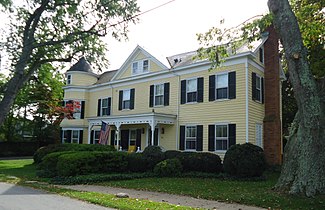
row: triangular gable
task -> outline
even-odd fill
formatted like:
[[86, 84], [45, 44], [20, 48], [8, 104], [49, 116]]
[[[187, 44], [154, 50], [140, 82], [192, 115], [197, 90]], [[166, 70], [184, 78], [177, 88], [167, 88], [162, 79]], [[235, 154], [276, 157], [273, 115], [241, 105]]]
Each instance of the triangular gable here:
[[168, 67], [166, 66], [160, 61], [156, 58], [141, 47], [138, 44], [137, 46], [128, 57], [126, 60], [119, 69], [114, 76], [111, 81], [117, 80], [121, 78], [126, 72], [126, 71], [130, 70], [130, 67], [133, 61], [135, 61], [137, 57], [139, 54], [143, 54], [146, 59], [150, 60], [150, 62], [153, 62], [157, 68], [161, 69], [162, 70], [168, 69]]

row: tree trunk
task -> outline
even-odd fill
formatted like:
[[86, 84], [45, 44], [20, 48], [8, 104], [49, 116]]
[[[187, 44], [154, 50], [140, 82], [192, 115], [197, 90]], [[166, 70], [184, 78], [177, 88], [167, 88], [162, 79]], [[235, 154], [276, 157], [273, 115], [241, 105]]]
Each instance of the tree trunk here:
[[298, 107], [298, 112], [291, 128], [289, 140], [286, 146], [284, 154], [284, 162], [282, 168], [281, 175], [275, 188], [276, 190], [288, 192], [292, 194], [304, 194], [308, 196], [325, 193], [325, 181], [324, 177], [325, 171], [325, 146], [324, 105], [321, 93], [309, 68], [307, 57], [307, 50], [304, 46], [298, 24], [295, 16], [291, 9], [288, 0], [269, 0], [268, 5], [271, 12], [274, 16], [273, 22], [278, 32], [285, 51], [285, 55], [288, 65], [288, 69]]

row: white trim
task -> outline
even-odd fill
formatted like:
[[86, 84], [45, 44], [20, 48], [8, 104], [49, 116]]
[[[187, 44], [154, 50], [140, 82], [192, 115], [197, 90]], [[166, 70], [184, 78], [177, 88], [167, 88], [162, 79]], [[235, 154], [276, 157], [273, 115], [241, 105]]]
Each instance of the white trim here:
[[245, 64], [245, 90], [246, 88], [245, 95], [245, 106], [246, 110], [245, 129], [245, 135], [246, 143], [250, 142], [249, 141], [249, 83], [249, 74], [248, 59], [247, 57]]
[[[198, 100], [198, 77], [193, 77], [184, 79], [186, 82], [185, 90], [186, 88], [185, 95], [186, 93], [185, 97], [186, 96], [185, 104], [189, 104], [198, 103], [197, 100], [198, 102], [197, 98]], [[195, 80], [196, 84], [196, 90], [194, 91], [188, 91], [188, 81], [192, 81], [190, 80]], [[188, 93], [196, 93], [196, 100], [194, 101], [188, 102]]]
[[263, 65], [262, 65], [254, 60], [250, 59], [248, 60], [248, 64], [250, 64], [254, 67], [260, 71], [264, 73], [264, 69], [265, 70]]
[[[193, 124], [188, 124], [186, 125], [185, 126], [185, 134], [184, 147], [184, 151], [197, 151], [197, 124], [193, 125], [195, 124], [191, 125]], [[187, 128], [190, 127], [195, 127], [195, 149], [186, 149], [186, 144], [187, 138], [186, 133], [187, 135]], [[192, 138], [194, 137], [190, 137], [188, 138]]]
[[[153, 102], [153, 107], [162, 107], [164, 106], [165, 98], [165, 93], [164, 95], [165, 91], [164, 93], [165, 86], [164, 88], [165, 84], [164, 86], [165, 83], [156, 83], [158, 84], [153, 84], [154, 86]], [[156, 105], [156, 85], [157, 87], [158, 85], [162, 85], [163, 87], [163, 91], [162, 95], [157, 95], [158, 96], [163, 96], [163, 99], [162, 104], [158, 105]]]
[[96, 77], [96, 78], [100, 78], [98, 77], [100, 76], [92, 72], [77, 71], [69, 71], [69, 70], [64, 74], [84, 74]]
[[[229, 72], [220, 72], [216, 74], [215, 75], [215, 94], [214, 98], [215, 96], [215, 101], [218, 101], [228, 99], [229, 101]], [[217, 96], [217, 91], [218, 87], [217, 89], [218, 81], [217, 83], [218, 76], [222, 76], [220, 75], [227, 75], [227, 96], [226, 98], [222, 98], [218, 99]]]
[[[225, 124], [217, 123], [216, 125], [215, 123], [214, 130], [214, 134], [215, 132], [214, 139], [215, 139], [214, 142], [215, 140], [214, 144], [215, 146], [214, 151], [219, 152], [225, 152], [230, 148], [229, 143], [229, 125], [230, 123]], [[227, 126], [227, 149], [225, 150], [217, 150], [216, 139], [217, 141], [216, 134], [216, 126]], [[223, 138], [222, 136], [221, 138]]]

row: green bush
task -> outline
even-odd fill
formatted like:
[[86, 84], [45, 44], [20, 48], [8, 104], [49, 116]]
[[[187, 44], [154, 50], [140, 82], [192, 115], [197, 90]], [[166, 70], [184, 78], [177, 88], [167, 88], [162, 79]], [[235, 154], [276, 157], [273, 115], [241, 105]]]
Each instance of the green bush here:
[[164, 160], [164, 154], [159, 146], [149, 146], [145, 148], [142, 154], [145, 159], [146, 159], [147, 165], [147, 169], [149, 170], [153, 170], [153, 169], [157, 163], [162, 162], [160, 161]]
[[157, 176], [164, 177], [178, 176], [181, 174], [182, 170], [182, 165], [179, 159], [175, 158], [173, 159], [167, 159], [160, 162], [154, 167], [154, 172]]
[[127, 166], [129, 172], [143, 172], [147, 171], [147, 162], [144, 156], [140, 153], [129, 153], [126, 158], [128, 164], [128, 168]]
[[220, 173], [222, 169], [221, 159], [217, 154], [204, 152], [200, 153], [196, 152], [183, 152], [180, 157], [181, 162], [183, 166], [184, 171], [188, 171], [186, 172], [193, 171], [201, 172], [214, 173]]
[[164, 152], [165, 159], [170, 159], [177, 158], [179, 159], [181, 157], [182, 153], [181, 151], [173, 150], [168, 150]]
[[95, 144], [97, 145], [91, 144], [53, 144], [48, 146], [39, 148], [34, 154], [34, 162], [37, 164], [39, 164], [46, 155], [54, 152], [71, 151], [116, 151], [114, 147], [115, 146], [107, 145], [103, 145]]
[[266, 162], [263, 149], [255, 145], [248, 143], [243, 144], [239, 144], [231, 146], [228, 150], [225, 155], [223, 164], [224, 168], [224, 171], [228, 174], [232, 176], [241, 177], [257, 177], [262, 175], [266, 168]]
[[59, 176], [71, 176], [87, 174], [93, 173], [118, 172], [125, 172], [127, 169], [127, 163], [126, 159], [127, 153], [121, 152], [103, 152], [95, 151], [91, 152], [85, 151], [70, 153], [59, 156], [57, 163], [57, 171]]

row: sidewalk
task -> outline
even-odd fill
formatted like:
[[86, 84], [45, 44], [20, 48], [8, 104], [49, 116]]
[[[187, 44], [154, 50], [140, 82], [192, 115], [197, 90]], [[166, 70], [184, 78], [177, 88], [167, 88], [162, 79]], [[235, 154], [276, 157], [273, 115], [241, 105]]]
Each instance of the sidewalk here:
[[188, 206], [208, 209], [229, 210], [260, 210], [264, 208], [247, 206], [239, 204], [232, 204], [215, 201], [203, 199], [199, 199], [186, 196], [174, 195], [163, 193], [137, 190], [121, 188], [116, 188], [103, 186], [89, 185], [74, 185], [70, 186], [66, 185], [59, 185], [59, 187], [81, 191], [99, 192], [109, 194], [126, 193], [132, 198], [145, 199], [157, 202], [165, 202], [177, 205]]

